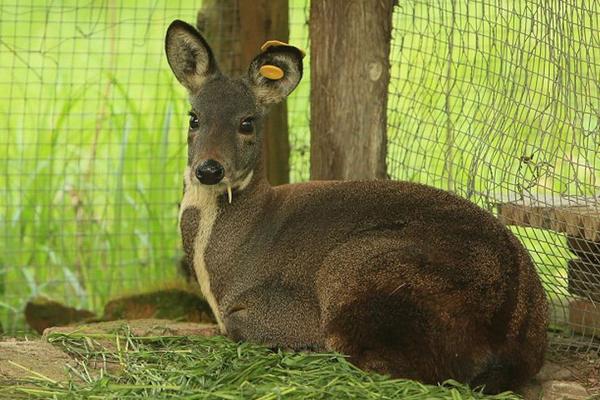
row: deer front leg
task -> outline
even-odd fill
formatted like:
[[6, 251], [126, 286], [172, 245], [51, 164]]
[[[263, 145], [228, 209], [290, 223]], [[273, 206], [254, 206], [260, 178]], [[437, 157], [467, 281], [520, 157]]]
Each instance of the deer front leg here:
[[289, 285], [274, 279], [261, 282], [236, 296], [231, 296], [225, 300], [224, 321], [228, 335], [234, 340], [246, 340], [272, 347], [300, 350], [322, 348], [322, 343], [319, 324], [319, 314], [315, 296], [304, 287]]

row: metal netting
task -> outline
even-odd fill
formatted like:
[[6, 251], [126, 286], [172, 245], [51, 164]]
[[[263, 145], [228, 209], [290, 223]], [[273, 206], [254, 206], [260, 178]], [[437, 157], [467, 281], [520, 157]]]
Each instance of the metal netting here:
[[[0, 323], [8, 333], [25, 328], [21, 312], [26, 301], [40, 294], [73, 306], [97, 310], [111, 297], [174, 278], [180, 255], [177, 215], [185, 157], [186, 95], [171, 75], [163, 53], [164, 30], [171, 20], [179, 18], [193, 23], [202, 2], [122, 0], [91, 2], [30, 0], [2, 2], [0, 11]], [[417, 181], [453, 191], [490, 210], [510, 225], [531, 253], [553, 305], [552, 324], [555, 348], [600, 349], [594, 337], [600, 333], [600, 132], [600, 1], [569, 1], [416, 0], [397, 2], [391, 53], [392, 74], [388, 104], [388, 167], [391, 178]], [[288, 102], [292, 181], [308, 180], [309, 146], [309, 57], [305, 59], [305, 77]], [[308, 48], [308, 0], [290, 0], [290, 42]], [[216, 36], [227, 43], [227, 28]]]
[[[186, 156], [187, 96], [170, 71], [164, 55], [164, 32], [173, 19], [184, 19], [193, 24], [202, 2], [126, 0], [83, 1], [7, 0], [0, 3], [0, 323], [6, 333], [24, 330], [23, 307], [29, 299], [42, 295], [71, 306], [99, 311], [109, 298], [129, 292], [144, 290], [175, 277], [181, 253], [177, 219]], [[290, 101], [289, 113], [292, 154], [292, 180], [307, 178], [308, 108], [308, 82], [307, 77]], [[306, 1], [290, 1], [291, 41], [308, 45], [306, 23]]]
[[458, 0], [398, 1], [395, 11], [391, 56], [392, 74], [388, 103], [388, 167], [392, 178], [421, 182], [453, 191], [492, 211], [511, 227], [528, 249], [537, 266], [552, 305], [553, 348], [596, 349], [600, 347], [593, 337], [600, 334], [600, 140], [600, 1], [536, 0], [503, 1], [499, 0]]
[[[310, 166], [310, 108], [309, 104], [310, 90], [310, 57], [306, 56], [303, 60], [303, 78], [288, 100], [288, 122], [290, 149], [290, 182], [296, 182], [309, 180]], [[288, 0], [290, 9], [289, 17], [290, 35], [290, 43], [300, 47], [309, 54], [310, 45], [308, 27], [310, 0]]]

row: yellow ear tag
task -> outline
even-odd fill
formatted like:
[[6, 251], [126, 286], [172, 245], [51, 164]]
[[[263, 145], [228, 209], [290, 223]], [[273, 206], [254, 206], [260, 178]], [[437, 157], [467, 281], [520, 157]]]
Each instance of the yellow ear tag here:
[[301, 49], [297, 47], [289, 45], [288, 43], [283, 42], [276, 40], [268, 40], [262, 45], [260, 49], [262, 52], [266, 51], [269, 47], [276, 46], [287, 46], [294, 47], [300, 51], [303, 58], [305, 57], [306, 53]]
[[284, 71], [280, 68], [274, 65], [268, 65], [268, 64], [260, 67], [259, 71], [262, 76], [268, 79], [273, 80], [278, 80], [284, 77]]

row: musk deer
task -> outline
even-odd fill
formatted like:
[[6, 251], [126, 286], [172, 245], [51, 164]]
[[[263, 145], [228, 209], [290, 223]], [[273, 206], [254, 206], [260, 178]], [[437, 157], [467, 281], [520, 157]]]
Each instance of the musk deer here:
[[540, 370], [546, 346], [547, 304], [543, 289], [529, 255], [514, 235], [489, 213], [451, 193], [415, 183], [387, 181], [341, 182], [320, 181], [271, 187], [265, 179], [261, 154], [261, 125], [270, 105], [283, 101], [301, 80], [303, 54], [298, 48], [276, 41], [268, 42], [250, 64], [247, 75], [235, 79], [221, 74], [208, 43], [195, 28], [181, 21], [173, 21], [166, 34], [166, 52], [169, 64], [179, 82], [188, 90], [191, 107], [188, 136], [188, 161], [184, 176], [185, 190], [181, 206], [180, 225], [185, 253], [223, 334], [235, 340], [247, 340], [275, 347], [337, 351], [348, 355], [351, 362], [362, 368], [429, 383], [440, 382], [450, 378], [494, 392], [516, 387]]

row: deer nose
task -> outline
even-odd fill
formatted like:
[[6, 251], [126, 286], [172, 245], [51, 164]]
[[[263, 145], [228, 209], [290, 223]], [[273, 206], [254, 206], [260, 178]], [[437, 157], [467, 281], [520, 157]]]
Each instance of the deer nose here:
[[213, 185], [219, 183], [223, 179], [224, 175], [224, 169], [222, 165], [218, 162], [214, 160], [207, 160], [198, 166], [195, 172], [197, 179], [203, 184], [209, 185]]

